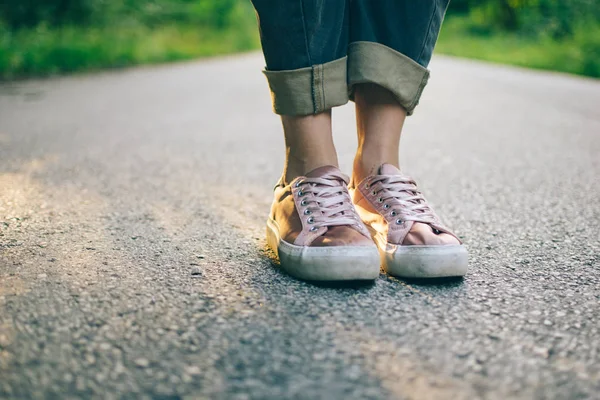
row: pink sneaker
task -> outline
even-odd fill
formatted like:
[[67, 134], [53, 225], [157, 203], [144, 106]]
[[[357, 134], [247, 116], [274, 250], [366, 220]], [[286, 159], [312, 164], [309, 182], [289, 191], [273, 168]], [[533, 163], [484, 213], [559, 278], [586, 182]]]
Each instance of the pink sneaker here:
[[281, 268], [291, 275], [301, 279], [327, 281], [354, 280], [373, 280], [378, 277], [380, 270], [380, 261], [378, 251], [370, 236], [369, 232], [356, 212], [347, 189], [348, 177], [332, 166], [325, 166], [314, 170], [304, 176], [294, 179], [289, 185], [285, 185], [282, 179], [275, 189], [273, 203], [267, 225], [267, 242], [280, 259]]
[[383, 267], [389, 274], [401, 277], [423, 278], [438, 277], [464, 276], [467, 272], [468, 254], [466, 249], [452, 232], [442, 224], [439, 218], [428, 204], [412, 179], [404, 175], [395, 167], [389, 164], [383, 164], [376, 175], [368, 176], [355, 188], [351, 188], [350, 192], [358, 213], [369, 229], [373, 238], [379, 249]]

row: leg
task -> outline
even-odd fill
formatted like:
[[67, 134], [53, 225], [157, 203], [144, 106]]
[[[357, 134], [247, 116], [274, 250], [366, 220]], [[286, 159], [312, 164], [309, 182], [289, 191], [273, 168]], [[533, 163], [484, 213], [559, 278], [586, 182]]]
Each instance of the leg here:
[[286, 148], [286, 158], [284, 168], [284, 182], [290, 182], [298, 176], [302, 176], [319, 167], [329, 165], [337, 167], [338, 165], [337, 153], [333, 143], [331, 123], [331, 110], [314, 115], [302, 116], [282, 116], [282, 121], [284, 129]]
[[318, 167], [326, 165], [338, 166], [337, 157], [331, 135], [331, 108], [346, 103], [348, 99], [346, 77], [346, 54], [348, 39], [348, 25], [349, 11], [345, 0], [307, 0], [295, 1], [283, 0], [275, 2], [264, 0], [253, 0], [259, 21], [263, 50], [267, 66], [265, 71], [272, 94], [274, 111], [282, 116], [286, 145], [286, 164], [284, 168], [284, 181], [288, 182]]
[[406, 115], [406, 111], [398, 102], [391, 92], [375, 84], [368, 83], [357, 85], [355, 89], [356, 117], [357, 122], [358, 146], [353, 168], [353, 181], [358, 183], [368, 176], [375, 174], [381, 165], [387, 163], [399, 168], [399, 146], [401, 133]]
[[356, 105], [357, 127], [359, 145], [354, 163], [352, 190], [353, 200], [362, 219], [370, 228], [381, 251], [384, 268], [391, 274], [406, 277], [435, 277], [465, 275], [467, 267], [467, 252], [455, 235], [444, 226], [418, 189], [414, 181], [400, 173], [398, 160], [400, 137], [405, 118], [413, 112], [429, 76], [426, 66], [429, 62], [448, 0], [426, 0], [417, 2], [405, 0], [384, 0], [377, 2], [354, 0], [351, 12], [351, 43], [349, 47], [349, 81]]
[[421, 92], [427, 81], [429, 74], [425, 67], [428, 65], [448, 2], [447, 0], [429, 0], [416, 2], [405, 0], [384, 0], [376, 3], [366, 0], [357, 0], [352, 3], [351, 14], [351, 35], [349, 80], [356, 105], [357, 125], [359, 146], [354, 164], [354, 179], [359, 182], [385, 163], [399, 167], [398, 152], [401, 132], [407, 112], [412, 113], [418, 102]]
[[278, 255], [282, 269], [294, 276], [309, 280], [374, 280], [379, 274], [379, 255], [366, 227], [362, 224], [351, 201], [347, 186], [347, 177], [337, 169], [337, 156], [333, 143], [331, 127], [331, 108], [348, 102], [347, 72], [348, 18], [348, 0], [254, 0], [259, 20], [263, 49], [267, 65], [266, 74], [272, 94], [274, 111], [282, 116], [286, 145], [286, 163], [283, 176], [274, 191], [274, 199], [267, 225], [267, 241], [272, 250]]

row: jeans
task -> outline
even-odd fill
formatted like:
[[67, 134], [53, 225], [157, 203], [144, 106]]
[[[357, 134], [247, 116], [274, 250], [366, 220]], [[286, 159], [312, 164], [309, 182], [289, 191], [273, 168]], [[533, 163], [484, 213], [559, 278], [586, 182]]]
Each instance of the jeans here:
[[389, 90], [410, 115], [418, 103], [422, 91], [430, 75], [427, 69], [449, 0], [252, 0], [258, 18], [262, 47], [266, 63], [265, 73], [271, 91], [275, 113], [283, 115], [304, 115], [315, 114], [346, 103], [352, 99], [355, 85], [362, 83], [375, 83]]

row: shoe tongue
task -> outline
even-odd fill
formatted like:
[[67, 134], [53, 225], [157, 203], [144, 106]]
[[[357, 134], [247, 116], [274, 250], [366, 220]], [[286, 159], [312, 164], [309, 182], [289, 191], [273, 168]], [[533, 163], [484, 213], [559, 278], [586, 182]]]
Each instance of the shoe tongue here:
[[329, 166], [325, 166], [319, 167], [313, 170], [306, 174], [304, 175], [308, 178], [317, 178], [322, 177], [326, 175], [336, 175], [340, 177], [340, 179], [344, 180], [345, 176], [337, 167], [332, 166], [328, 165]]
[[401, 173], [400, 169], [391, 164], [385, 163], [380, 166], [378, 173], [381, 175], [400, 175]]

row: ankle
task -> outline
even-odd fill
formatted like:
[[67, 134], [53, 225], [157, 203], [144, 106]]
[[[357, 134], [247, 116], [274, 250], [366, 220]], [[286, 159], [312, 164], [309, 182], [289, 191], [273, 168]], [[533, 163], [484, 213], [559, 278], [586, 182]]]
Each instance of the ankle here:
[[357, 156], [354, 160], [350, 186], [356, 186], [362, 182], [367, 176], [372, 175], [376, 168], [373, 163], [366, 162], [361, 158]]
[[368, 176], [376, 174], [382, 164], [390, 164], [399, 168], [399, 164], [398, 157], [390, 154], [366, 154], [359, 150], [354, 160], [351, 185], [357, 185]]
[[286, 184], [288, 184], [296, 178], [300, 176], [303, 176], [317, 168], [325, 166], [331, 166], [338, 167], [338, 163], [337, 156], [333, 155], [328, 156], [310, 157], [303, 158], [295, 157], [288, 153], [288, 154], [284, 168], [284, 179]]
[[296, 117], [288, 116], [282, 116], [286, 146], [286, 158], [283, 177], [286, 183], [290, 182], [298, 176], [303, 176], [316, 168], [328, 165], [338, 166], [337, 153], [333, 142], [331, 126], [331, 112], [329, 110], [320, 114]]

